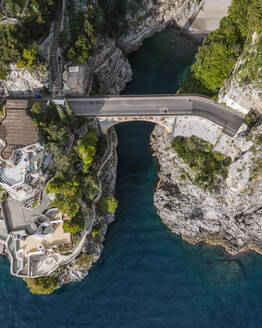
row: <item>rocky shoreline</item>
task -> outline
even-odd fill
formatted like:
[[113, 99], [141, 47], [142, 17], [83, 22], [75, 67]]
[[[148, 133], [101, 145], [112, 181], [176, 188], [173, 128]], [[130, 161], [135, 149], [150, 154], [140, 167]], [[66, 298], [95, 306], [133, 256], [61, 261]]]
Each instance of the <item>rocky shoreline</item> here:
[[[229, 168], [227, 178], [220, 189], [212, 192], [203, 190], [192, 182], [194, 174], [172, 148], [167, 139], [166, 131], [161, 126], [156, 126], [151, 137], [151, 143], [154, 153], [160, 163], [159, 182], [154, 197], [154, 204], [161, 219], [169, 228], [173, 232], [182, 236], [182, 238], [193, 244], [203, 242], [214, 245], [222, 245], [232, 256], [250, 249], [262, 254], [262, 202], [261, 195], [262, 191], [261, 176], [256, 177], [252, 175], [254, 171], [254, 165], [261, 157], [261, 146], [257, 141], [262, 132], [262, 124], [260, 123], [248, 132], [244, 131], [235, 136], [232, 141], [230, 154], [232, 159], [232, 163]], [[185, 175], [180, 172], [186, 173], [187, 178], [185, 181]]]

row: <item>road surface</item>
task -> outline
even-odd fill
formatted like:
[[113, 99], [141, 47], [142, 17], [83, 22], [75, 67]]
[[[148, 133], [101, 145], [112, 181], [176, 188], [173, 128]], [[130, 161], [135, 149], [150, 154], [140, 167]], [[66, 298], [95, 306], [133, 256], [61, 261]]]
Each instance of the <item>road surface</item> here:
[[[209, 99], [201, 96], [187, 95], [150, 95], [146, 96], [117, 96], [93, 97], [71, 98], [67, 99], [73, 111], [77, 116], [94, 117], [117, 117], [140, 116], [187, 116], [189, 115], [202, 117], [211, 121], [217, 124], [223, 128], [223, 132], [231, 136], [235, 135], [242, 123], [244, 118], [241, 114], [236, 113], [229, 109], [220, 105]], [[39, 99], [38, 102], [42, 104], [51, 99]]]

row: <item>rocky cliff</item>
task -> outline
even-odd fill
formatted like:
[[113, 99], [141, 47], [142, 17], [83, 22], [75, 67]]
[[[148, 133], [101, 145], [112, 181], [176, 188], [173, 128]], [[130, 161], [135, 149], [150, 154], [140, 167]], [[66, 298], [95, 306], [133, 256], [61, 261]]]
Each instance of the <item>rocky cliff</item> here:
[[[145, 0], [138, 4], [128, 0], [128, 8], [126, 16], [126, 32], [123, 32], [117, 41], [106, 37], [97, 36], [97, 43], [94, 50], [94, 55], [92, 55], [85, 65], [80, 65], [79, 74], [73, 73], [69, 80], [66, 80], [64, 85], [66, 94], [84, 94], [89, 92], [104, 94], [117, 94], [121, 92], [132, 78], [132, 71], [128, 61], [125, 55], [139, 48], [142, 44], [144, 40], [165, 29], [167, 25], [171, 23], [176, 25], [185, 31], [188, 31], [200, 39], [206, 35], [206, 25], [209, 25], [207, 16], [200, 20], [205, 22], [203, 31], [201, 28], [190, 30], [191, 24], [206, 6], [210, 5], [213, 0], [163, 0], [159, 1]], [[25, 95], [38, 91], [48, 82], [48, 73], [42, 74], [24, 69], [19, 71], [13, 64], [10, 74], [5, 81], [2, 81], [3, 89], [6, 94]], [[48, 37], [43, 41], [39, 47], [43, 56], [47, 59], [52, 39], [52, 32]], [[228, 6], [227, 2], [221, 4], [223, 11], [218, 11], [214, 16], [219, 20]], [[94, 79], [97, 83], [94, 86]]]
[[127, 83], [132, 80], [132, 69], [125, 55], [138, 49], [142, 44], [144, 40], [165, 29], [172, 21], [182, 28], [187, 28], [190, 18], [196, 15], [203, 1], [189, 0], [176, 0], [178, 1], [168, 0], [158, 1], [154, 3], [150, 0], [144, 0], [141, 4], [140, 9], [133, 8], [131, 1], [129, 3], [126, 20], [127, 28], [127, 32], [122, 34], [116, 43], [112, 40], [106, 39], [98, 39], [96, 47], [96, 55], [91, 58], [88, 62], [88, 72], [86, 81], [86, 87], [90, 92], [94, 91], [94, 72], [98, 83], [98, 87], [95, 91], [99, 94], [118, 94], [123, 91]]
[[245, 48], [243, 53], [237, 62], [229, 78], [224, 83], [219, 93], [219, 102], [224, 103], [230, 107], [247, 115], [250, 109], [256, 110], [262, 114], [262, 77], [261, 66], [262, 51], [261, 47], [262, 39], [262, 33], [258, 34], [255, 32], [252, 36], [251, 41]]
[[160, 126], [155, 127], [151, 139], [154, 155], [158, 158], [160, 166], [159, 181], [154, 197], [154, 204], [162, 220], [173, 232], [178, 234], [191, 243], [205, 242], [224, 246], [229, 253], [233, 254], [252, 249], [262, 254], [262, 224], [261, 220], [262, 210], [262, 123], [257, 123], [251, 130], [244, 124], [242, 130], [233, 138], [229, 152], [232, 162], [228, 170], [228, 175], [225, 181], [221, 183], [219, 188], [212, 191], [204, 190], [194, 183], [194, 172], [183, 161], [173, 149], [167, 140], [166, 131]]

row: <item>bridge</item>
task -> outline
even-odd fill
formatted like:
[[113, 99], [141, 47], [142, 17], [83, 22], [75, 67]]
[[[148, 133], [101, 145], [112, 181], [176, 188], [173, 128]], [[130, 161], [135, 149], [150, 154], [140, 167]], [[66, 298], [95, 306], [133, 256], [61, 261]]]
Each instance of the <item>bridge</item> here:
[[143, 95], [139, 96], [114, 96], [94, 97], [72, 98], [67, 99], [75, 115], [87, 117], [94, 117], [99, 119], [103, 131], [105, 134], [108, 128], [120, 122], [137, 120], [148, 121], [163, 125], [167, 130], [170, 134], [173, 129], [170, 118], [174, 118], [180, 116], [192, 116], [199, 117], [212, 122], [219, 126], [224, 134], [233, 137], [240, 127], [243, 121], [244, 117], [228, 108], [221, 105], [206, 97], [195, 95]]

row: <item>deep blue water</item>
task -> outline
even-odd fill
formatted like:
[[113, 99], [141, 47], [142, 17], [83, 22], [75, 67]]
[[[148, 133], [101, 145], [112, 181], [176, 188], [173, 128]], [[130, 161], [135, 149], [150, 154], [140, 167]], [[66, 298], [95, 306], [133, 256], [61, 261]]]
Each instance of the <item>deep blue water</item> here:
[[[148, 142], [154, 124], [137, 122], [135, 123], [124, 123], [117, 126], [119, 141], [118, 153], [119, 161], [116, 193], [119, 203], [116, 220], [110, 227], [105, 244], [105, 249], [101, 258], [84, 281], [70, 284], [48, 296], [30, 295], [23, 281], [10, 275], [8, 259], [0, 257], [0, 293], [1, 297], [0, 308], [0, 328], [11, 328], [132, 328], [251, 328], [262, 327], [262, 256], [251, 253], [233, 257], [228, 256], [221, 248], [204, 245], [192, 246], [170, 232], [161, 222], [153, 206], [152, 200], [157, 177], [157, 162], [153, 157]], [[146, 44], [140, 51], [147, 52]]]

